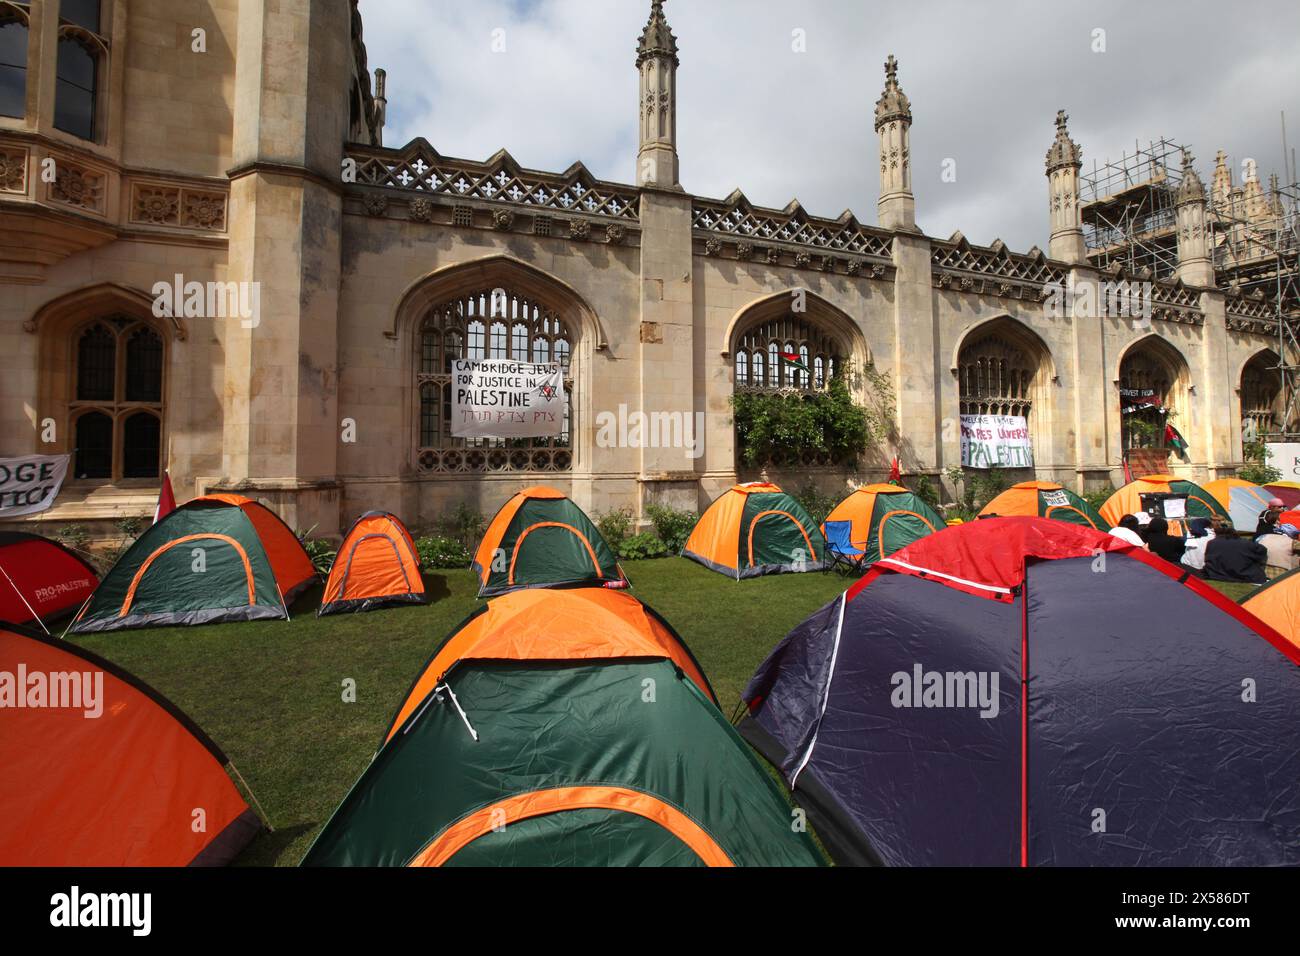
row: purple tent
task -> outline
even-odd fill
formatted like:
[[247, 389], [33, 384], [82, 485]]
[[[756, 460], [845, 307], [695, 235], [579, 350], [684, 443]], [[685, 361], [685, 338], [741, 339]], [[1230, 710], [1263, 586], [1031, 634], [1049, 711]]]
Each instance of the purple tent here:
[[1300, 650], [1268, 626], [1179, 568], [1107, 534], [1046, 518], [990, 518], [934, 534], [879, 562], [858, 584], [793, 630], [760, 667], [743, 695], [749, 708], [741, 732], [783, 772], [836, 862], [896, 865], [1297, 865], [1300, 854]]

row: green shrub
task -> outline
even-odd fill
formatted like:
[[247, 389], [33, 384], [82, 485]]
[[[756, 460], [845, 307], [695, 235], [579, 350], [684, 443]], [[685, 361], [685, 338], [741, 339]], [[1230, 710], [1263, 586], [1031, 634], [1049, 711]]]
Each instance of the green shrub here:
[[89, 543], [91, 536], [89, 531], [84, 525], [76, 524], [69, 524], [61, 528], [55, 535], [56, 540], [75, 551], [84, 551]]
[[679, 554], [698, 520], [698, 515], [693, 512], [681, 510], [658, 504], [649, 504], [646, 508], [646, 513], [652, 523], [659, 540], [668, 554]]
[[633, 518], [632, 511], [628, 508], [624, 507], [599, 515], [597, 520], [596, 525], [602, 536], [612, 549], [617, 553], [619, 545], [630, 535]]
[[801, 464], [808, 453], [836, 464], [852, 463], [868, 447], [878, 443], [886, 434], [893, 412], [893, 389], [887, 373], [881, 373], [869, 366], [863, 374], [872, 401], [867, 407], [855, 403], [850, 383], [856, 379], [848, 365], [822, 389], [809, 392], [737, 392], [731, 397], [740, 459], [748, 466]]
[[438, 569], [467, 568], [472, 564], [472, 556], [469, 548], [459, 540], [443, 535], [424, 535], [415, 540], [416, 549], [422, 566], [425, 570]]
[[655, 532], [647, 531], [631, 535], [621, 541], [617, 549], [618, 556], [622, 560], [634, 560], [666, 557], [671, 553]]
[[476, 548], [486, 528], [487, 520], [479, 511], [462, 501], [435, 524], [435, 535], [451, 539], [459, 543], [469, 552]]
[[934, 509], [938, 510], [940, 505], [938, 489], [928, 475], [922, 474], [914, 477], [912, 490], [915, 495]]
[[310, 535], [316, 526], [314, 524], [311, 529], [297, 531], [297, 536], [317, 572], [323, 575], [328, 575], [337, 551], [330, 539], [314, 538]]
[[803, 487], [792, 495], [805, 509], [816, 525], [820, 526], [825, 520], [827, 516], [838, 504], [840, 499], [819, 490], [813, 482], [807, 481]]
[[1112, 486], [1106, 485], [1105, 487], [1084, 492], [1080, 497], [1095, 510], [1099, 511], [1115, 490]]
[[1272, 457], [1272, 453], [1263, 442], [1248, 442], [1243, 447], [1243, 456], [1246, 462], [1237, 472], [1237, 478], [1260, 485], [1264, 485], [1281, 480], [1283, 476], [1280, 470], [1268, 464], [1268, 458]]

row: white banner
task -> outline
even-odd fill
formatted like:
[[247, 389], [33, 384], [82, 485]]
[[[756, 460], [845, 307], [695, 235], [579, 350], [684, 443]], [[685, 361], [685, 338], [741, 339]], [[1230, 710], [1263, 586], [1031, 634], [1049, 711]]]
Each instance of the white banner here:
[[453, 360], [451, 429], [453, 436], [468, 438], [513, 438], [556, 437], [562, 435], [567, 402], [560, 363], [530, 363], [501, 359]]
[[1027, 427], [1027, 420], [1024, 416], [970, 415], [962, 414], [961, 419], [961, 458], [963, 466], [977, 469], [1002, 468], [1028, 468], [1033, 466], [1032, 446]]
[[70, 456], [66, 455], [30, 456], [18, 458], [0, 458], [0, 519], [32, 514], [46, 510], [52, 505], [67, 474]]
[[1282, 471], [1282, 481], [1300, 482], [1300, 443], [1292, 443], [1270, 442], [1265, 445], [1271, 454], [1267, 460], [1267, 464]]

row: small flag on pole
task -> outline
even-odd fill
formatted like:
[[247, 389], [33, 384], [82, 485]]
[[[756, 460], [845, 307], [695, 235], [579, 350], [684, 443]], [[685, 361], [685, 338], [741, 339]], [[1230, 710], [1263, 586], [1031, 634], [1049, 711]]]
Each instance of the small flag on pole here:
[[901, 485], [901, 472], [900, 463], [898, 457], [894, 456], [891, 463], [891, 468], [889, 476], [889, 483], [897, 485]]
[[808, 366], [802, 361], [797, 353], [781, 351], [780, 356], [787, 363], [793, 365], [805, 372], [810, 371]]
[[1127, 484], [1131, 483], [1133, 479], [1127, 456], [1123, 457], [1123, 474], [1125, 483]]
[[1173, 449], [1174, 451], [1185, 464], [1191, 461], [1187, 451], [1188, 444], [1180, 433], [1172, 424], [1166, 423], [1164, 436], [1167, 446]]
[[168, 471], [164, 470], [163, 479], [153, 521], [156, 524], [177, 508]]

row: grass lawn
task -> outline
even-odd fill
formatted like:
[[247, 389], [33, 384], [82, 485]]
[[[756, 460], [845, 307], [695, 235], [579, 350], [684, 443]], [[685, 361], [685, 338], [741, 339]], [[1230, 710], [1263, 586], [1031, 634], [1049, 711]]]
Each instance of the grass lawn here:
[[[430, 605], [316, 618], [320, 586], [296, 601], [293, 621], [234, 623], [191, 628], [155, 628], [79, 637], [76, 642], [121, 664], [176, 702], [222, 747], [248, 783], [277, 832], [262, 835], [243, 853], [240, 863], [296, 865], [325, 821], [369, 762], [387, 724], [433, 646], [477, 606], [477, 581], [468, 569], [426, 574]], [[623, 563], [635, 595], [659, 611], [685, 639], [705, 670], [728, 717], [752, 672], [782, 636], [851, 583], [831, 573], [771, 576], [737, 583], [682, 557]], [[343, 680], [356, 680], [357, 703], [342, 702]]]
[[[126, 667], [175, 701], [224, 749], [253, 790], [276, 832], [262, 835], [242, 855], [240, 863], [294, 865], [368, 763], [389, 721], [431, 648], [476, 607], [477, 581], [468, 569], [426, 574], [430, 605], [318, 618], [319, 585], [296, 602], [293, 621], [236, 623], [192, 628], [145, 629], [77, 638], [78, 642]], [[737, 583], [682, 557], [623, 563], [636, 596], [658, 610], [684, 638], [702, 665], [729, 717], [754, 669], [789, 630], [851, 583], [831, 573], [770, 576]], [[1215, 584], [1234, 601], [1252, 589], [1251, 585]], [[342, 702], [342, 681], [356, 681], [357, 702]]]

